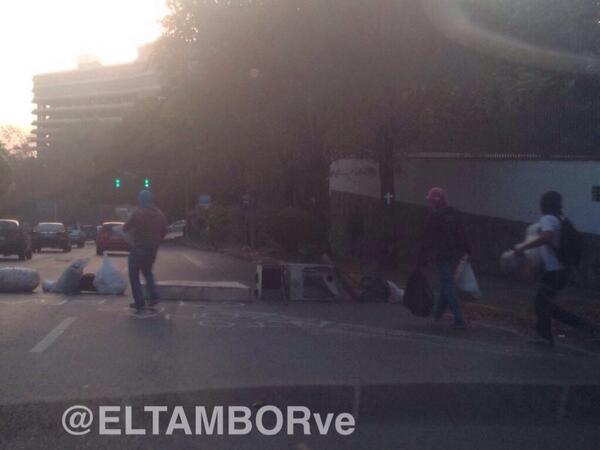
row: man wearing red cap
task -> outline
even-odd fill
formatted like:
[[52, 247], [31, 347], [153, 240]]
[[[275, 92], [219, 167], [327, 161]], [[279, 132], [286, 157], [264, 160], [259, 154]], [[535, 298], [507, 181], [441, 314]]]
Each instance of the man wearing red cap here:
[[425, 266], [431, 257], [435, 260], [440, 279], [440, 296], [434, 312], [434, 320], [439, 321], [448, 307], [449, 307], [454, 317], [454, 327], [462, 329], [466, 326], [464, 318], [459, 304], [458, 295], [454, 280], [455, 271], [461, 259], [470, 255], [471, 251], [466, 235], [460, 212], [456, 209], [448, 206], [446, 194], [442, 188], [434, 187], [429, 190], [426, 199], [432, 209], [425, 223], [423, 239], [418, 261], [419, 268]]

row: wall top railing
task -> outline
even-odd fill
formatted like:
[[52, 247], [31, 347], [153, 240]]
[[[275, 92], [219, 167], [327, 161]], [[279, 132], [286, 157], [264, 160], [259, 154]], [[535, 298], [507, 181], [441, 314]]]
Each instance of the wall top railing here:
[[521, 160], [526, 161], [600, 161], [600, 155], [555, 154], [550, 155], [536, 154], [497, 153], [467, 153], [445, 152], [419, 152], [417, 153], [408, 153], [404, 156], [409, 159], [451, 159], [470, 160], [511, 161]]

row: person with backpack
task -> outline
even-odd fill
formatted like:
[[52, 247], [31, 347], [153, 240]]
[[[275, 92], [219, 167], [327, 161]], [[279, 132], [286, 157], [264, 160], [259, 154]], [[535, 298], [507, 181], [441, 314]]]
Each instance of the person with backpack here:
[[540, 207], [542, 215], [539, 221], [541, 232], [536, 239], [515, 245], [513, 249], [517, 255], [521, 255], [527, 250], [539, 247], [542, 261], [542, 271], [540, 283], [535, 300], [535, 307], [537, 319], [536, 330], [537, 334], [548, 342], [553, 343], [552, 327], [552, 319], [569, 325], [578, 329], [592, 331], [592, 327], [579, 317], [563, 309], [554, 303], [557, 293], [565, 288], [568, 282], [570, 269], [578, 264], [581, 258], [583, 244], [581, 235], [567, 218], [563, 216], [562, 203], [562, 197], [557, 191], [550, 191], [543, 194], [540, 201]]
[[458, 329], [466, 329], [466, 323], [459, 302], [458, 293], [454, 279], [456, 270], [461, 259], [469, 257], [471, 253], [471, 248], [467, 238], [460, 211], [449, 206], [445, 192], [442, 188], [434, 187], [429, 190], [426, 199], [431, 206], [431, 211], [425, 222], [423, 238], [418, 260], [418, 268], [426, 266], [430, 258], [434, 259], [438, 270], [440, 282], [440, 296], [434, 310], [434, 321], [438, 323], [449, 306], [454, 318], [454, 327]]

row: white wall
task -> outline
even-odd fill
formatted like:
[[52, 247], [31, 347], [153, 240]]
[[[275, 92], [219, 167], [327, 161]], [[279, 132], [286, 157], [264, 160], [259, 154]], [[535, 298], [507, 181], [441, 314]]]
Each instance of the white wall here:
[[[565, 212], [581, 231], [600, 235], [600, 202], [592, 202], [591, 191], [593, 185], [600, 185], [600, 161], [505, 161], [466, 159], [404, 159], [396, 173], [396, 201], [414, 204], [424, 204], [423, 199], [429, 187], [440, 186], [446, 190], [451, 204], [468, 213], [534, 223], [539, 215], [539, 198], [546, 190], [557, 190], [563, 195]], [[377, 164], [369, 160], [343, 159], [333, 163], [331, 168], [330, 189], [379, 199], [380, 191]]]

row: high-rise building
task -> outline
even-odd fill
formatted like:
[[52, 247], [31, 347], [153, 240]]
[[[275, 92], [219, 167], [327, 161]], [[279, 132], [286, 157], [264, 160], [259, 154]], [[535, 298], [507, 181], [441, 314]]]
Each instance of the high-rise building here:
[[125, 64], [103, 66], [97, 59], [89, 56], [79, 57], [78, 68], [74, 70], [36, 75], [33, 78], [33, 102], [36, 106], [33, 112], [36, 116], [33, 133], [38, 150], [51, 148], [61, 133], [71, 127], [84, 123], [99, 123], [108, 124], [120, 122], [127, 110], [131, 108], [137, 100], [145, 97], [158, 95], [160, 88], [158, 73], [151, 65], [149, 56], [151, 45], [139, 48], [137, 61]]

